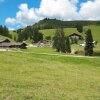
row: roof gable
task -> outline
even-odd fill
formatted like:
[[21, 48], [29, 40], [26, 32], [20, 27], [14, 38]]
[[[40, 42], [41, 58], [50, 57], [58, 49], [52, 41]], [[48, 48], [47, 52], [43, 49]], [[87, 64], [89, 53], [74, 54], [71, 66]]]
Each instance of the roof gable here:
[[8, 39], [0, 39], [0, 43], [6, 42], [10, 42], [10, 40]]

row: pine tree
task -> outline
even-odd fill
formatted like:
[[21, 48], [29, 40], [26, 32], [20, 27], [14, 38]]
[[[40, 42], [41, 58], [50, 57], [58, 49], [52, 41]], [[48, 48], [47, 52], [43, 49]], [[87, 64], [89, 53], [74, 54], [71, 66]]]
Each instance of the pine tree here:
[[34, 29], [33, 36], [34, 43], [38, 43], [36, 42], [43, 40], [43, 34], [41, 32], [40, 33], [38, 29]]
[[55, 33], [54, 39], [53, 48], [57, 50], [57, 52], [60, 52], [62, 47], [62, 45], [61, 45], [63, 41], [60, 41], [63, 39], [61, 39], [64, 35], [64, 33], [62, 29], [57, 29]]
[[71, 53], [71, 48], [70, 44], [69, 37], [66, 37], [66, 51], [67, 53]]
[[71, 52], [70, 51], [69, 41], [68, 38], [66, 38], [65, 34], [63, 30], [64, 29], [57, 29], [55, 34], [54, 39], [53, 48], [57, 50], [57, 52], [65, 52], [63, 53], [67, 52]]
[[4, 26], [0, 25], [0, 35], [3, 35], [3, 27]]
[[7, 27], [5, 25], [3, 28], [3, 35], [9, 37], [9, 31]]
[[88, 29], [86, 33], [85, 43], [86, 41], [85, 50], [85, 55], [88, 56], [92, 56], [93, 54], [93, 39], [92, 34], [90, 29]]
[[83, 32], [83, 26], [79, 24], [77, 24], [76, 27], [78, 32], [81, 33]]

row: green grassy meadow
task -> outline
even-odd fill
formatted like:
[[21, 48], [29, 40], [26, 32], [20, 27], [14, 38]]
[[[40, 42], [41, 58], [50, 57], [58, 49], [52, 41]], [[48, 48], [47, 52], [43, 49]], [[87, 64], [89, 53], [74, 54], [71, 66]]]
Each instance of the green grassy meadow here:
[[[49, 55], [43, 54], [41, 53], [54, 54], [61, 54], [56, 52], [55, 51], [55, 50], [49, 47], [27, 48], [29, 49], [22, 50], [22, 52], [7, 51], [0, 51], [0, 100], [100, 100], [100, 42], [99, 44], [100, 40], [99, 34], [100, 30], [99, 26], [88, 26], [84, 27], [84, 33], [86, 29], [91, 28], [94, 39], [98, 41], [97, 45], [94, 49], [94, 54], [95, 54], [94, 58], [88, 57], [73, 57], [73, 55], [69, 56], [65, 56]], [[45, 36], [54, 36], [55, 30], [56, 29], [51, 29], [49, 30], [40, 30], [44, 35]], [[64, 30], [66, 34], [67, 35], [74, 32], [78, 33], [76, 29], [74, 28], [66, 28]], [[79, 50], [84, 50], [84, 48], [79, 46], [76, 46], [72, 45], [72, 49]], [[17, 34], [12, 32], [13, 36], [13, 37]], [[68, 54], [63, 54], [66, 55]]]
[[84, 58], [66, 57], [52, 56], [35, 54], [30, 53], [12, 52], [0, 52], [0, 100], [100, 100], [100, 58]]

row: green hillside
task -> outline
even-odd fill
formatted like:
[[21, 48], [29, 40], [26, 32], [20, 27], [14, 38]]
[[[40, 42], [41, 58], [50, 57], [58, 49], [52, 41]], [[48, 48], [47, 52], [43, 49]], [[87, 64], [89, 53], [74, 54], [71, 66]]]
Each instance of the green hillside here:
[[32, 27], [36, 27], [40, 29], [53, 29], [62, 27], [63, 28], [75, 28], [78, 24], [83, 26], [92, 25], [100, 25], [100, 21], [80, 21], [82, 20], [78, 21], [65, 21], [54, 19], [44, 18], [46, 19], [41, 20], [37, 23], [32, 26]]
[[[100, 56], [100, 33], [99, 35], [100, 30], [100, 26], [98, 25], [92, 25], [88, 26], [84, 26], [84, 30], [83, 35], [82, 33], [83, 37], [85, 38], [85, 34], [84, 34], [86, 31], [86, 30], [90, 28], [92, 31], [92, 33], [94, 41], [97, 41], [98, 43], [96, 47], [95, 46], [94, 50], [97, 56]], [[53, 37], [55, 33], [56, 29], [46, 29], [44, 30], [40, 30], [40, 33], [41, 31], [44, 35], [44, 39], [46, 36], [50, 36]], [[75, 33], [81, 34], [79, 32], [78, 33], [76, 28], [64, 28], [64, 31], [68, 37], [69, 34], [76, 32]], [[77, 50], [84, 51], [84, 48], [80, 46], [72, 46], [72, 49]], [[78, 41], [80, 42], [78, 43], [83, 43], [84, 41], [85, 40], [81, 41], [82, 42]]]
[[0, 39], [8, 39], [12, 42], [14, 42], [14, 40], [4, 36], [0, 35]]
[[[64, 28], [64, 30], [66, 34], [67, 35], [68, 35], [72, 33], [78, 33], [76, 29], [76, 26], [81, 26], [85, 27], [84, 30], [83, 34], [84, 33], [85, 33], [88, 25], [89, 26], [92, 28], [90, 29], [94, 28], [94, 30], [93, 30], [95, 34], [98, 34], [98, 32], [95, 33], [95, 30], [99, 31], [97, 30], [100, 28], [96, 28], [100, 26], [100, 21], [65, 21], [54, 19], [44, 18], [46, 19], [41, 20], [37, 23], [33, 24], [32, 26], [28, 26], [24, 28], [16, 30], [17, 31], [11, 31], [10, 33], [12, 34], [12, 38], [15, 40], [18, 39], [16, 40], [23, 41], [32, 42], [33, 34], [37, 29], [41, 31], [39, 32], [42, 32], [44, 36], [45, 39], [45, 36], [52, 36], [53, 38], [56, 29], [59, 28]], [[19, 36], [20, 38], [20, 39], [18, 38]], [[99, 40], [99, 39], [100, 38], [96, 39]]]
[[[99, 38], [100, 33], [99, 35], [100, 27], [99, 25], [92, 25], [88, 26], [84, 26], [84, 32], [83, 32], [84, 34], [89, 27], [92, 31], [93, 36], [95, 40], [100, 41], [100, 36]], [[52, 36], [53, 37], [55, 33], [56, 29], [43, 29], [45, 30], [40, 30], [40, 33], [41, 31], [44, 35], [44, 37], [47, 36]], [[64, 33], [65, 31], [66, 35], [68, 35], [72, 33], [78, 33], [79, 35], [79, 33], [76, 28], [64, 28]], [[17, 40], [18, 37], [18, 34], [16, 32], [12, 31], [10, 31], [10, 35], [11, 33], [12, 35], [13, 40], [15, 36]]]
[[7, 37], [2, 35], [0, 35], [0, 39], [8, 39], [12, 42], [16, 42], [17, 41], [18, 35], [16, 31], [14, 31], [10, 30], [9, 33], [11, 37]]
[[[94, 25], [90, 25], [92, 26], [84, 26], [84, 30], [83, 33], [85, 33], [87, 29], [91, 28], [90, 29], [92, 30], [92, 35], [93, 33], [94, 40], [96, 40], [100, 42], [100, 37], [98, 36], [100, 36], [99, 32], [100, 30], [100, 26]], [[40, 30], [40, 33], [41, 31], [44, 35], [45, 36], [52, 36], [53, 37], [55, 33], [56, 29], [47, 29], [43, 30]], [[76, 28], [64, 28], [64, 31], [66, 34], [67, 35], [74, 33], [78, 33], [79, 35], [79, 33]]]
[[[44, 37], [47, 36], [52, 36], [53, 37], [56, 31], [56, 29], [46, 29], [44, 30], [40, 30], [40, 33], [41, 31], [44, 35]], [[69, 35], [73, 33], [78, 33], [76, 28], [64, 28], [64, 33], [65, 31], [66, 35]]]
[[13, 40], [16, 41], [17, 41], [18, 37], [18, 35], [16, 31], [9, 31], [9, 34], [11, 34]]

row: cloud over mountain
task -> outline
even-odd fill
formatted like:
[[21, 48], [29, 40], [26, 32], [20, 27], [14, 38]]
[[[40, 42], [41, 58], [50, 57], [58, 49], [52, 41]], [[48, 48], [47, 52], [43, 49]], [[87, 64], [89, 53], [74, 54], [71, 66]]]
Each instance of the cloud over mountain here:
[[[100, 0], [91, 0], [84, 3], [82, 3], [80, 4], [80, 8], [77, 7], [77, 5], [79, 1], [77, 0], [41, 0], [40, 7], [38, 8], [29, 8], [27, 4], [25, 3], [26, 4], [22, 4], [19, 6], [19, 10], [16, 14], [16, 17], [14, 18], [10, 18], [10, 17], [6, 19], [6, 23], [11, 24], [19, 24], [23, 26], [31, 25], [32, 24], [46, 17], [52, 18], [56, 18], [66, 20], [81, 20], [79, 19], [84, 20], [100, 20]], [[79, 8], [79, 12], [78, 10]]]
[[35, 10], [36, 9], [32, 8], [29, 9], [27, 4], [22, 4], [19, 6], [19, 10], [16, 14], [16, 18], [8, 18], [6, 19], [6, 23], [11, 24], [21, 24], [22, 26], [26, 26], [32, 24], [37, 21], [39, 20]]
[[93, 1], [87, 1], [86, 3], [82, 3], [81, 6], [79, 13], [79, 15], [83, 18], [81, 19], [90, 20], [100, 20], [100, 0], [93, 0], [95, 1], [91, 0]]

